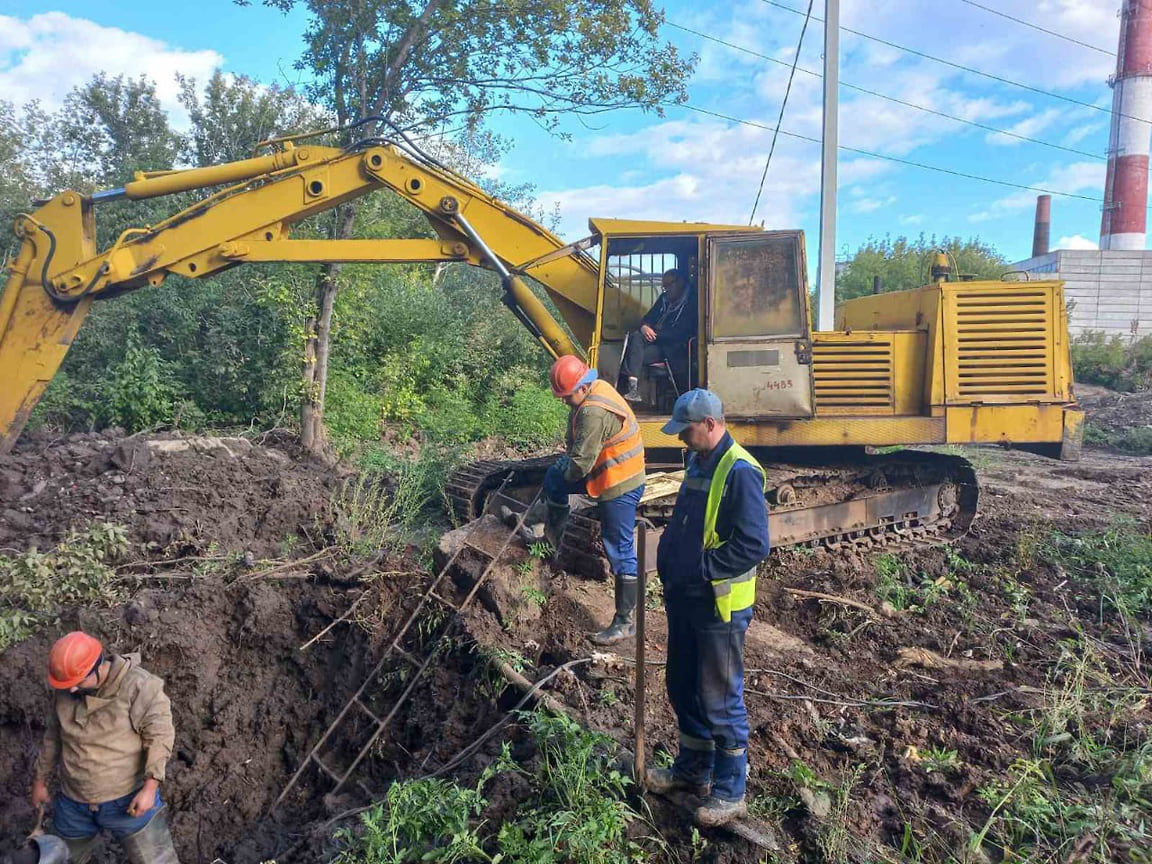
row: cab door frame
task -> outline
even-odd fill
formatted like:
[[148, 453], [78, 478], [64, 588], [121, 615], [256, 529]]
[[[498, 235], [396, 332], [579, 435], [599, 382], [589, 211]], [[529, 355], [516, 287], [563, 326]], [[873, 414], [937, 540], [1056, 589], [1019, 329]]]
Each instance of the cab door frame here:
[[801, 419], [813, 417], [814, 395], [811, 330], [808, 303], [807, 274], [802, 230], [728, 233], [711, 232], [701, 238], [700, 274], [704, 339], [699, 361], [706, 385], [721, 397], [728, 417], [754, 420]]

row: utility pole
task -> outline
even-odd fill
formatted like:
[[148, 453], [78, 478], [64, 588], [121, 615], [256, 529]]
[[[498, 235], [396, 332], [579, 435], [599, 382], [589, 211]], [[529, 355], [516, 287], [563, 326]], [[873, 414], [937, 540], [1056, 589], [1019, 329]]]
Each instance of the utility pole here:
[[838, 63], [839, 41], [839, 0], [825, 0], [823, 121], [821, 191], [821, 210], [818, 283], [818, 308], [817, 331], [831, 331], [834, 325], [835, 285], [837, 164], [838, 150]]

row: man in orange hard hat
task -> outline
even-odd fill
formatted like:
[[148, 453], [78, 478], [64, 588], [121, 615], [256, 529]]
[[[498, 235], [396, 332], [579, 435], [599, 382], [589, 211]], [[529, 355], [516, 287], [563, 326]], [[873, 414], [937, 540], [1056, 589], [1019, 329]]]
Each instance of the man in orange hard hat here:
[[[545, 534], [557, 549], [569, 511], [569, 494], [586, 494], [597, 501], [604, 550], [614, 576], [615, 615], [607, 627], [590, 638], [597, 645], [610, 645], [634, 634], [637, 575], [637, 562], [634, 541], [637, 508], [645, 482], [644, 449], [638, 425], [630, 406], [612, 386], [603, 380], [578, 357], [566, 354], [554, 362], [550, 374], [553, 393], [570, 407], [566, 454], [550, 467], [544, 478], [543, 495], [546, 513]], [[541, 518], [538, 509], [525, 520]]]
[[158, 792], [175, 739], [170, 702], [163, 690], [163, 680], [141, 668], [139, 654], [106, 655], [100, 641], [83, 631], [72, 631], [56, 641], [48, 659], [48, 682], [56, 690], [30, 796], [34, 807], [41, 807], [49, 800], [48, 781], [59, 767], [60, 789], [54, 800], [54, 831], [66, 842], [73, 864], [89, 862], [99, 832], [104, 829], [118, 839], [130, 864], [178, 864], [164, 804]]

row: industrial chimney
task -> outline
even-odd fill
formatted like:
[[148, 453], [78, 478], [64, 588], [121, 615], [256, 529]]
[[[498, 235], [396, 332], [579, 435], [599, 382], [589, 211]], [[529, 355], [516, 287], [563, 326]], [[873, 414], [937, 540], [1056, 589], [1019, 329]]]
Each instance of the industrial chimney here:
[[1101, 231], [1100, 249], [1143, 250], [1146, 244], [1146, 228], [1150, 137], [1152, 116], [1152, 0], [1122, 0], [1119, 42], [1116, 73], [1111, 82], [1114, 91], [1110, 139]]
[[1044, 194], [1037, 197], [1032, 254], [1033, 259], [1047, 254], [1049, 250], [1051, 213], [1051, 195]]

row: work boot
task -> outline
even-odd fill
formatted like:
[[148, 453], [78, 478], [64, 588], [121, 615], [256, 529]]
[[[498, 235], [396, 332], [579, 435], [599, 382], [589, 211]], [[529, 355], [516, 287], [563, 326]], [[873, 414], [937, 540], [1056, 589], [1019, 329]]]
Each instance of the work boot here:
[[544, 524], [544, 537], [551, 546], [554, 552], [559, 551], [570, 513], [570, 507], [566, 504], [557, 505], [549, 501], [547, 505], [547, 517]]
[[[537, 500], [527, 509], [518, 534], [524, 542], [530, 544], [544, 539], [544, 522], [547, 517], [547, 506], [542, 500]], [[519, 520], [519, 514], [506, 505], [501, 505], [500, 510], [501, 520], [509, 527], [516, 527]]]
[[637, 577], [631, 574], [615, 575], [615, 613], [608, 627], [588, 637], [592, 643], [599, 646], [608, 646], [635, 635], [635, 625], [633, 616], [637, 600]]
[[638, 378], [628, 377], [626, 392], [622, 394], [624, 399], [631, 402], [642, 402], [642, 397], [638, 391]]
[[706, 797], [710, 791], [710, 784], [694, 782], [677, 775], [672, 768], [655, 768], [645, 770], [645, 784], [647, 789], [657, 794], [666, 794], [672, 791], [681, 790], [700, 798]]
[[130, 864], [179, 864], [169, 827], [166, 806], [162, 805], [158, 812], [154, 815], [145, 827], [135, 833], [119, 839]]
[[697, 808], [694, 815], [696, 823], [702, 827], [718, 827], [726, 825], [737, 819], [747, 816], [747, 805], [743, 797], [736, 801], [730, 801], [709, 795], [704, 801], [701, 806]]
[[97, 834], [92, 836], [81, 838], [62, 838], [67, 846], [70, 861], [74, 864], [87, 864], [92, 860], [93, 850], [97, 840]]

